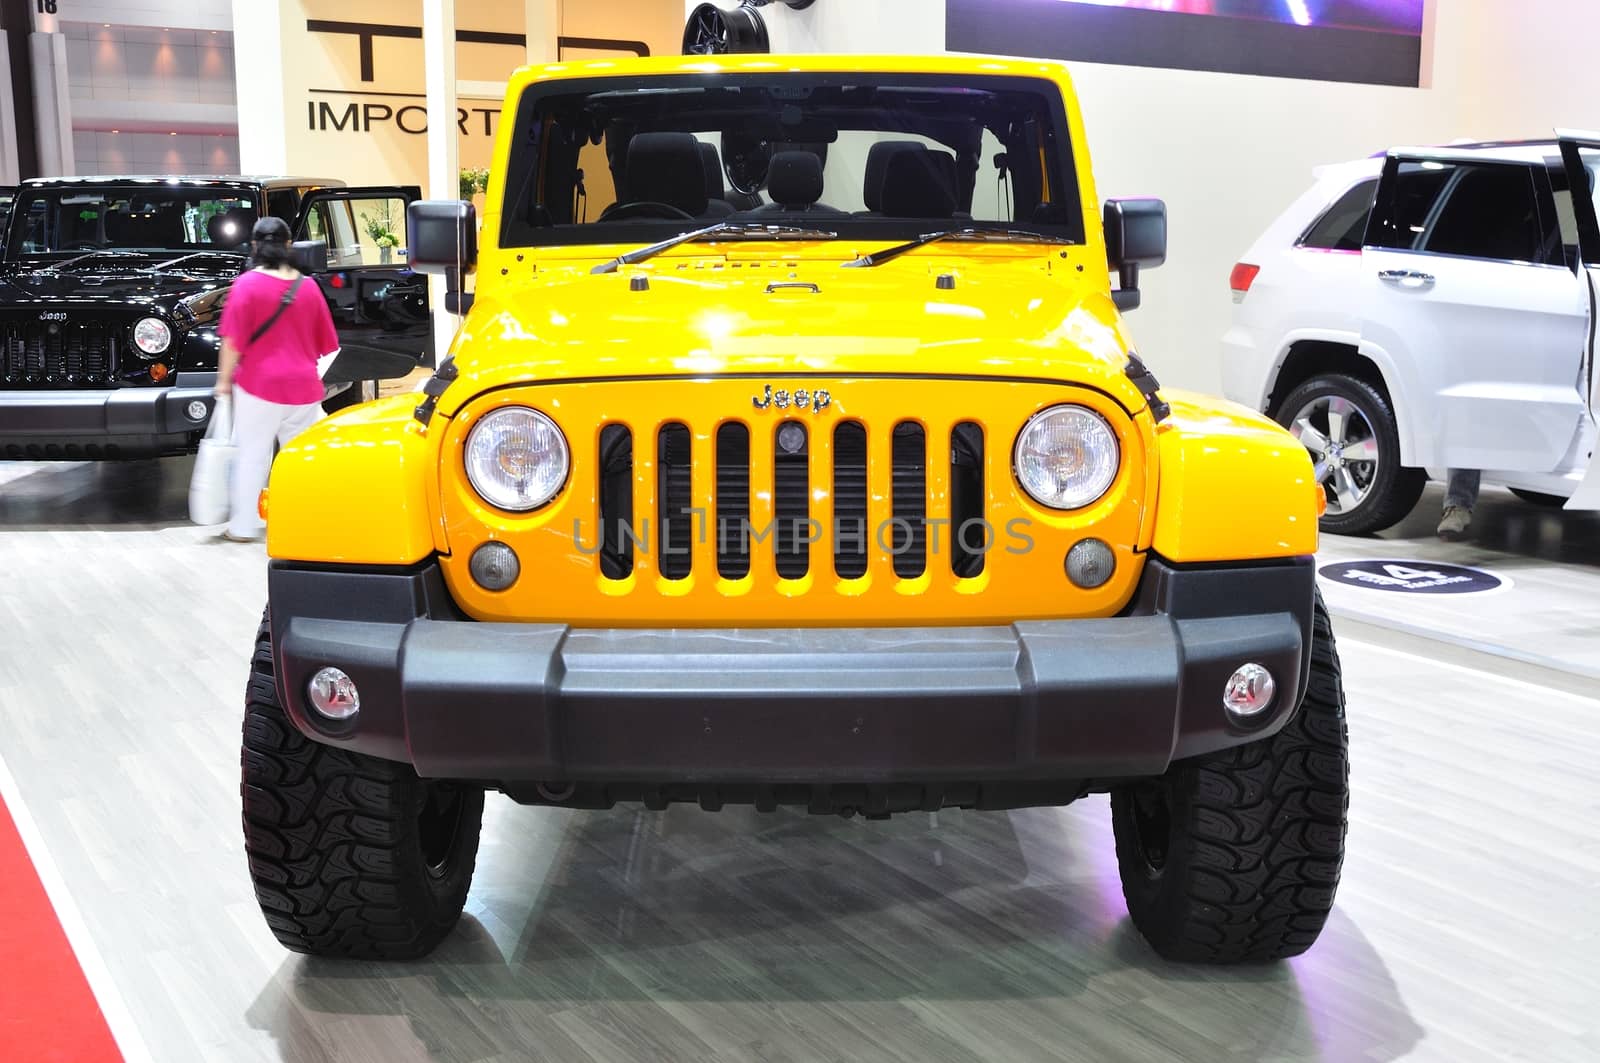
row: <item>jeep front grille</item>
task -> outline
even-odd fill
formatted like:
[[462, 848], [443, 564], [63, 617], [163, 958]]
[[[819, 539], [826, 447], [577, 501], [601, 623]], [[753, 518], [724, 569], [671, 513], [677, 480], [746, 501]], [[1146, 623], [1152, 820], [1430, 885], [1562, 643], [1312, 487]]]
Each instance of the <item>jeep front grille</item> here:
[[103, 322], [80, 322], [0, 321], [0, 381], [10, 387], [62, 388], [80, 386], [107, 386], [117, 383], [116, 371], [125, 341], [125, 326]]
[[[565, 623], [575, 627], [706, 627], [1009, 623], [1034, 618], [1112, 614], [1129, 600], [1153, 526], [1148, 506], [1156, 485], [1143, 428], [1101, 393], [1045, 381], [806, 376], [772, 385], [829, 391], [826, 407], [766, 404], [766, 382], [737, 377], [532, 383], [489, 391], [429, 425], [446, 436], [440, 443], [441, 563], [457, 604], [477, 620]], [[1011, 470], [1012, 442], [1030, 415], [1063, 401], [1089, 404], [1119, 430], [1125, 472], [1101, 502], [1078, 512], [1047, 511], [1023, 495]], [[561, 425], [572, 451], [568, 482], [551, 504], [526, 515], [495, 511], [473, 492], [461, 462], [467, 433], [484, 413], [511, 403], [544, 410]], [[1065, 575], [1065, 555], [1075, 542], [1090, 535], [1111, 544], [1119, 557], [1114, 578], [1093, 592], [1074, 587]], [[494, 539], [516, 550], [524, 576], [512, 589], [492, 593], [474, 584], [467, 563], [477, 545]]]
[[[636, 545], [646, 541], [657, 554], [656, 569], [665, 580], [685, 580], [694, 573], [695, 538], [714, 539], [716, 574], [726, 580], [744, 579], [756, 567], [786, 580], [800, 580], [821, 564], [841, 580], [866, 576], [870, 545], [876, 535], [891, 557], [893, 574], [904, 580], [922, 576], [929, 565], [927, 430], [918, 422], [902, 421], [891, 428], [888, 492], [891, 519], [880, 529], [869, 525], [868, 429], [857, 420], [815, 427], [793, 419], [767, 426], [774, 436], [762, 459], [771, 465], [757, 470], [751, 452], [752, 427], [742, 422], [724, 422], [716, 431], [714, 494], [697, 498], [693, 492], [691, 432], [683, 423], [662, 424], [651, 447], [656, 456], [657, 511], [637, 514], [633, 509], [634, 449], [638, 444], [628, 426], [609, 425], [602, 434], [597, 489], [600, 506], [601, 544], [596, 561], [605, 579], [624, 580], [633, 574]], [[939, 451], [949, 455], [949, 482], [960, 496], [949, 527], [939, 527], [939, 553], [955, 575], [971, 579], [982, 572], [983, 551], [972, 548], [974, 532], [958, 537], [953, 530], [984, 519], [982, 496], [983, 436], [978, 425], [956, 424]], [[770, 486], [773, 520], [761, 526], [751, 522], [751, 485]], [[813, 503], [813, 491], [833, 500], [831, 528], [825, 525]], [[813, 485], [813, 469], [823, 473]]]

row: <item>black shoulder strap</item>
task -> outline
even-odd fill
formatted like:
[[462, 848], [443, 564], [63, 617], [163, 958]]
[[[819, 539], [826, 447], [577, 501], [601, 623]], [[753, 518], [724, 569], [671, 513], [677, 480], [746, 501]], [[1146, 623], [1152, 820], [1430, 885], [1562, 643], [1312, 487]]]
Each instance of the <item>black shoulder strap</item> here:
[[252, 334], [250, 341], [251, 346], [258, 342], [278, 321], [281, 317], [293, 303], [298, 291], [306, 278], [302, 275], [293, 282], [283, 296], [278, 307], [271, 317]]

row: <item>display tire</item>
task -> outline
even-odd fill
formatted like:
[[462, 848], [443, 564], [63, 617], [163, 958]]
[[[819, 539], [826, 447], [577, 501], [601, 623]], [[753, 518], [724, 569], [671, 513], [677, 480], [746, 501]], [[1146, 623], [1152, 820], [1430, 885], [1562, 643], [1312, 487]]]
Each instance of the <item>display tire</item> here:
[[1315, 599], [1309, 688], [1293, 719], [1274, 736], [1220, 753], [1176, 763], [1165, 775], [1111, 790], [1112, 819], [1123, 891], [1133, 924], [1158, 954], [1171, 961], [1216, 964], [1264, 963], [1296, 956], [1314, 944], [1331, 912], [1343, 862], [1348, 806], [1348, 744], [1340, 664], [1329, 619], [1319, 594]]
[[1343, 374], [1324, 374], [1310, 378], [1290, 391], [1272, 412], [1273, 419], [1288, 429], [1298, 411], [1316, 399], [1338, 396], [1353, 404], [1372, 427], [1380, 458], [1377, 474], [1360, 504], [1343, 513], [1328, 512], [1320, 519], [1319, 526], [1323, 532], [1342, 535], [1366, 535], [1389, 528], [1403, 520], [1416, 506], [1427, 483], [1426, 470], [1401, 466], [1398, 425], [1392, 404], [1383, 390], [1364, 379]]
[[1567, 497], [1531, 491], [1513, 487], [1509, 489], [1514, 496], [1523, 501], [1541, 507], [1559, 509], [1566, 505]]
[[388, 960], [416, 959], [429, 953], [457, 924], [471, 883], [480, 836], [484, 797], [482, 788], [420, 780], [409, 765], [379, 759], [307, 739], [288, 719], [277, 696], [269, 619], [265, 616], [256, 637], [247, 689], [241, 763], [245, 849], [258, 903], [275, 938], [291, 951], [327, 957]]
[[755, 9], [742, 6], [724, 10], [714, 3], [701, 3], [689, 13], [682, 39], [682, 53], [688, 55], [757, 54], [770, 52], [770, 38], [764, 20]]

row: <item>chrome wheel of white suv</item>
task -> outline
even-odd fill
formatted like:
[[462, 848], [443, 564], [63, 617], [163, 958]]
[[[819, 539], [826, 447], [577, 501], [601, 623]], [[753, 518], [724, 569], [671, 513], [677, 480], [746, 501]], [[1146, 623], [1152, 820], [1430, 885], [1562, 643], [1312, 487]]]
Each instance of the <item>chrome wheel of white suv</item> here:
[[1304, 381], [1276, 404], [1275, 419], [1292, 433], [1307, 450], [1315, 464], [1315, 475], [1327, 494], [1328, 506], [1320, 524], [1323, 531], [1338, 534], [1365, 534], [1387, 528], [1400, 520], [1415, 506], [1426, 480], [1425, 472], [1400, 466], [1398, 428], [1387, 396], [1366, 379], [1329, 372]]
[[1306, 402], [1290, 421], [1290, 430], [1313, 456], [1317, 480], [1329, 490], [1328, 513], [1338, 516], [1352, 513], [1368, 498], [1383, 458], [1371, 422], [1355, 404], [1342, 396], [1331, 394]]

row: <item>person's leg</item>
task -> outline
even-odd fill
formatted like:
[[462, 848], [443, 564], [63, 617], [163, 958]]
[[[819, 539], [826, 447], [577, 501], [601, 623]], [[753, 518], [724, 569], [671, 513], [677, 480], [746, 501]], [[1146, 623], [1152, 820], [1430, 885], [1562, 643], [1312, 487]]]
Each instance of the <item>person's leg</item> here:
[[1451, 470], [1441, 519], [1436, 534], [1445, 541], [1458, 541], [1465, 538], [1471, 522], [1472, 510], [1478, 498], [1482, 476], [1478, 470]]
[[1444, 508], [1458, 507], [1469, 512], [1474, 508], [1480, 492], [1481, 474], [1480, 470], [1450, 470]]
[[287, 406], [283, 407], [284, 415], [277, 434], [277, 440], [280, 446], [286, 446], [296, 436], [322, 418], [324, 414], [320, 402], [306, 405]]
[[248, 394], [242, 388], [234, 387], [233, 392], [235, 454], [230, 477], [230, 518], [227, 529], [229, 535], [239, 538], [259, 537], [263, 528], [258, 512], [259, 493], [266, 485], [273, 455], [274, 441], [279, 428], [282, 407]]

